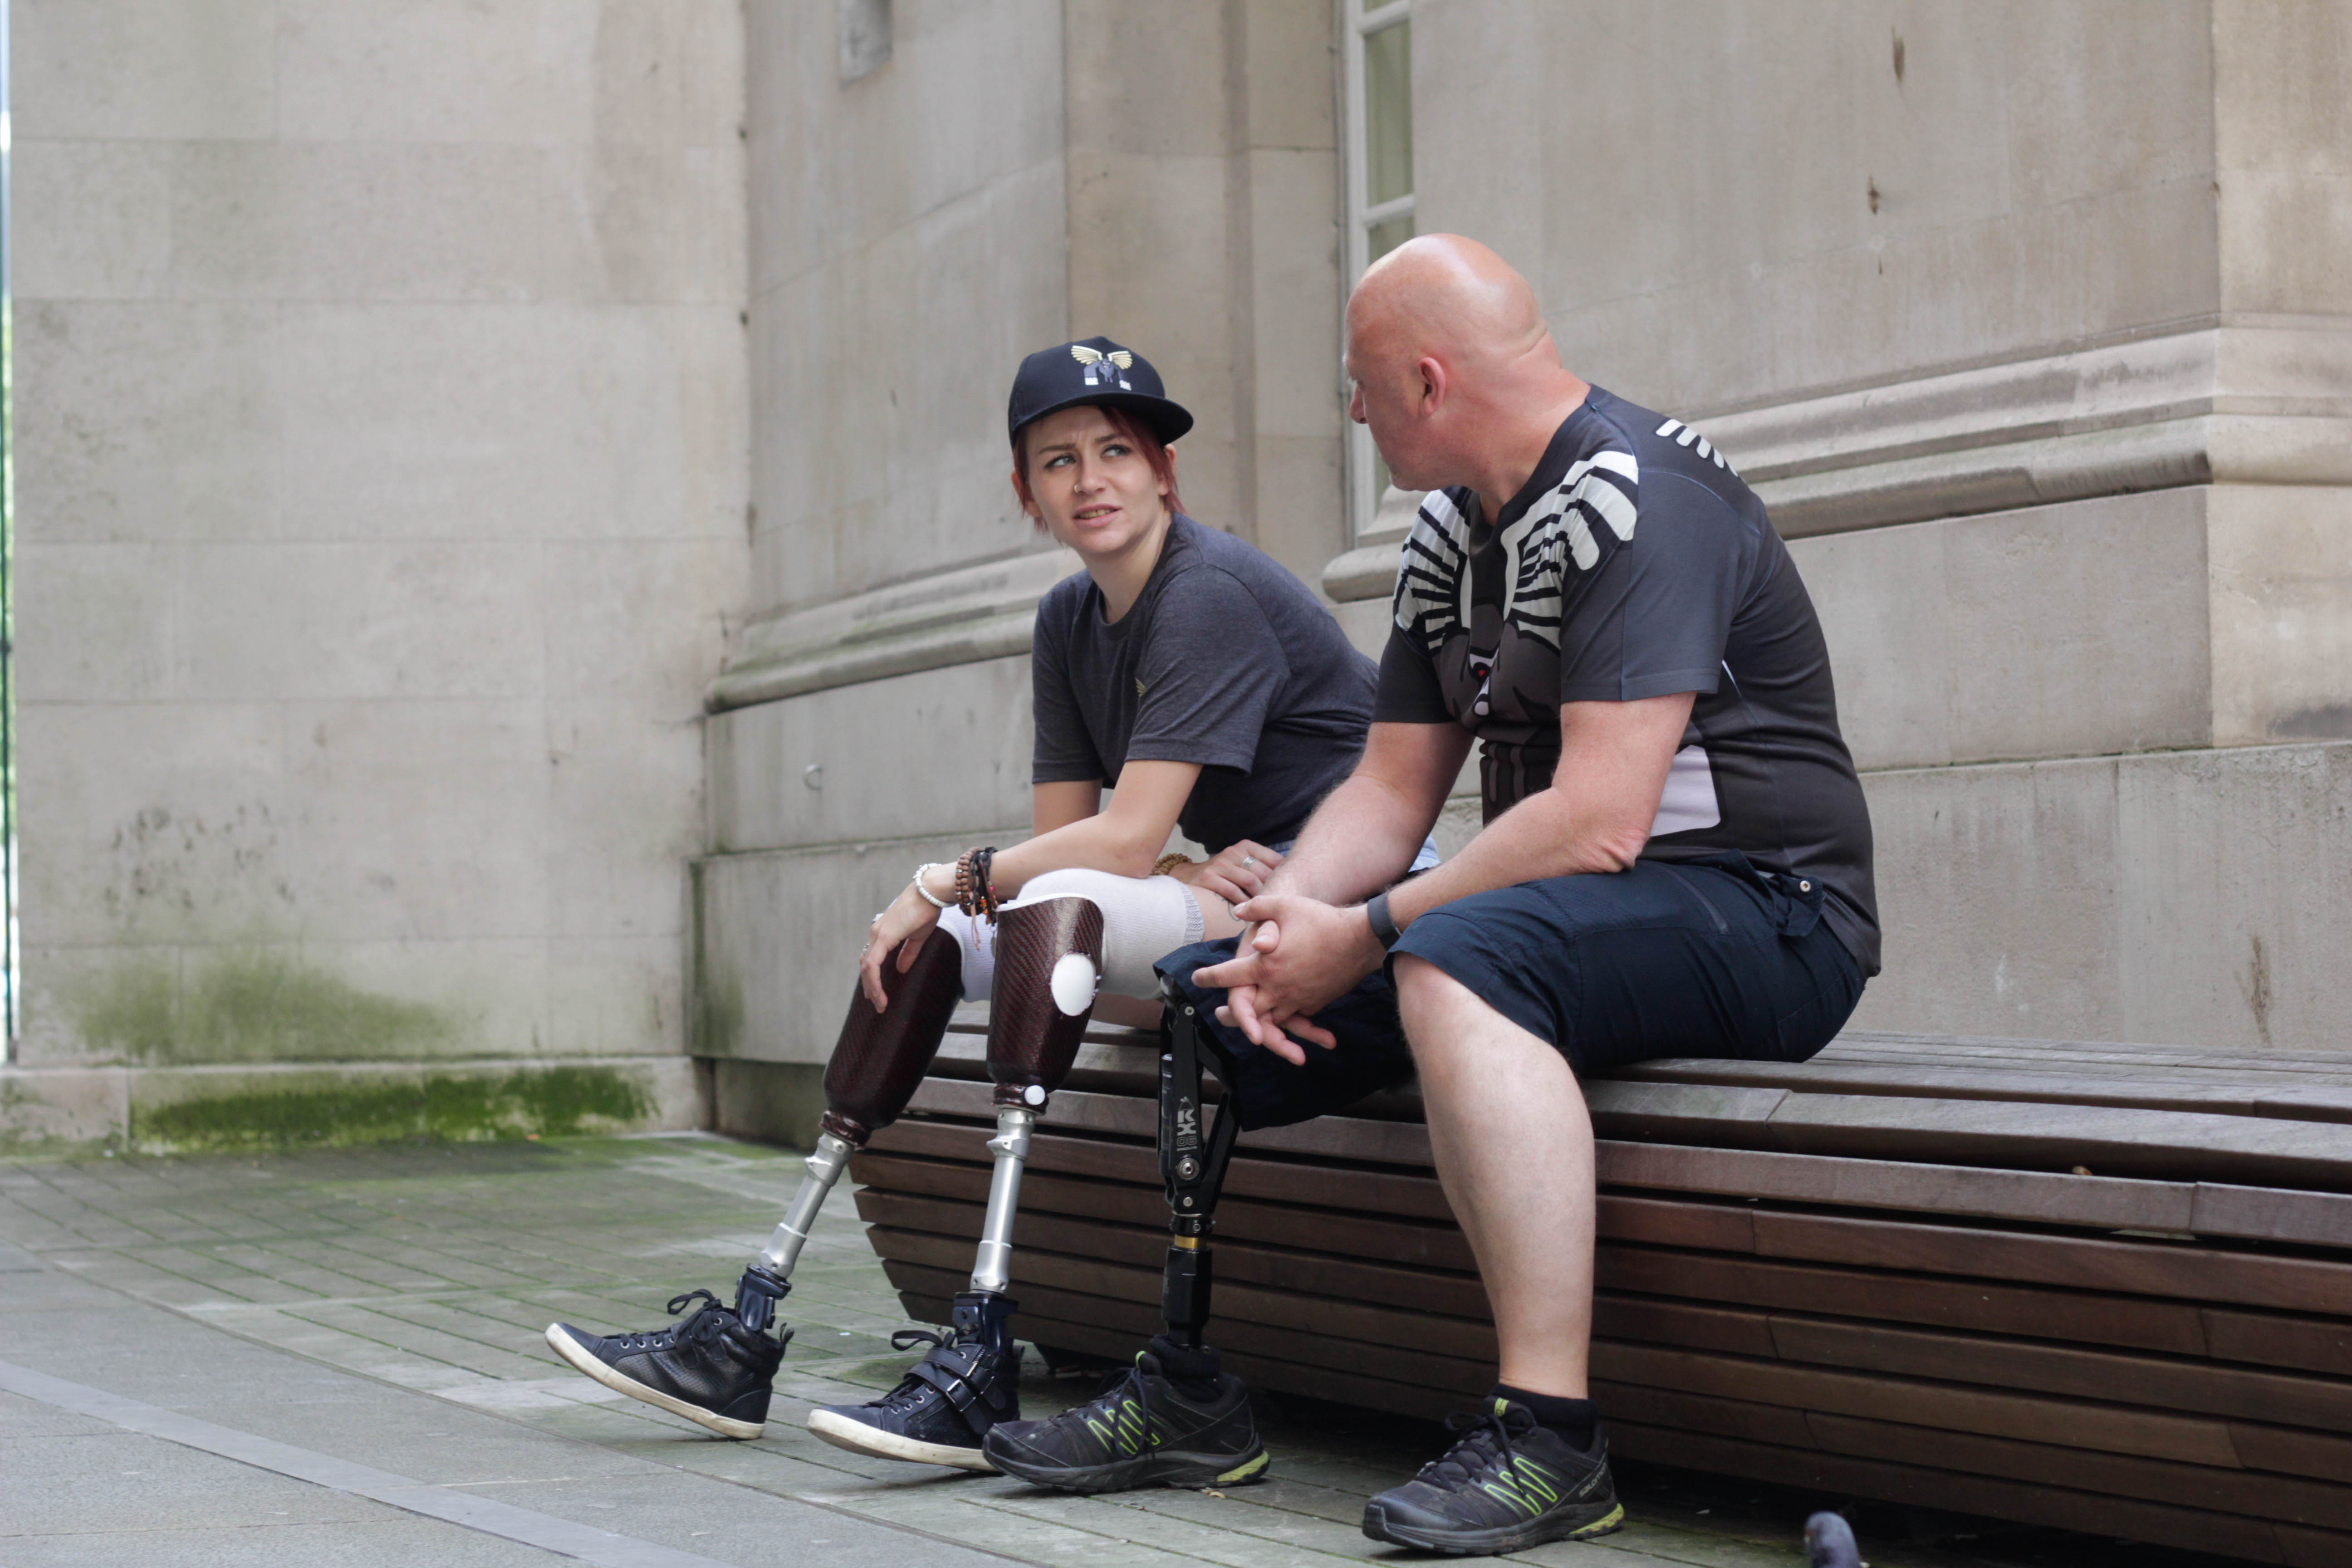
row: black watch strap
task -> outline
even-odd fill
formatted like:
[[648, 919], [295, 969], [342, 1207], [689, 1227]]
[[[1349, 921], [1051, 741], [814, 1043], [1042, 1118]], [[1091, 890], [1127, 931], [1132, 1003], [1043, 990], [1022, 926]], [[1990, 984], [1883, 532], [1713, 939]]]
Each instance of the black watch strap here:
[[1364, 907], [1372, 932], [1385, 949], [1393, 949], [1402, 934], [1390, 911], [1389, 891], [1383, 890], [1368, 900]]

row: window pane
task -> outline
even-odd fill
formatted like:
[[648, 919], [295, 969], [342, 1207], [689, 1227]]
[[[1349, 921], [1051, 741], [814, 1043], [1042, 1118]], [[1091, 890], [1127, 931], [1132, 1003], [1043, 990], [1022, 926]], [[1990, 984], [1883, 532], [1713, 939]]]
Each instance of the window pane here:
[[1414, 218], [1410, 213], [1369, 227], [1367, 235], [1366, 266], [1370, 265], [1415, 235]]
[[1407, 18], [1366, 37], [1363, 41], [1368, 204], [1375, 205], [1412, 193], [1412, 111], [1410, 90], [1410, 22]]

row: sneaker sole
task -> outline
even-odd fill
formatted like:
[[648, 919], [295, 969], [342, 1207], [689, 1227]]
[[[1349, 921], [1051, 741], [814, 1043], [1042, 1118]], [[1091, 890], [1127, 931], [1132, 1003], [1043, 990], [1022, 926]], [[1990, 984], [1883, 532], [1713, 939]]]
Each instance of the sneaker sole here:
[[976, 1447], [966, 1447], [927, 1442], [887, 1432], [820, 1408], [811, 1413], [806, 1426], [811, 1433], [841, 1448], [874, 1457], [952, 1468], [980, 1473], [997, 1473], [997, 1468]]
[[1548, 1521], [1539, 1519], [1521, 1527], [1482, 1530], [1444, 1531], [1390, 1524], [1378, 1505], [1368, 1506], [1362, 1526], [1363, 1534], [1373, 1540], [1452, 1555], [1498, 1555], [1520, 1551], [1550, 1542], [1590, 1540], [1617, 1531], [1625, 1522], [1622, 1505], [1612, 1503], [1601, 1517], [1579, 1523], [1567, 1516]]
[[1158, 1486], [1198, 1488], [1245, 1483], [1261, 1479], [1270, 1461], [1262, 1447], [1237, 1462], [1234, 1456], [1156, 1454], [1096, 1467], [1060, 1468], [1028, 1467], [992, 1455], [996, 1469], [1033, 1484], [1066, 1491], [1089, 1494]]
[[735, 1440], [752, 1440], [761, 1436], [765, 1425], [728, 1418], [635, 1381], [607, 1365], [562, 1331], [562, 1324], [551, 1325], [544, 1335], [551, 1349], [573, 1368], [608, 1388], [693, 1422], [719, 1435]]

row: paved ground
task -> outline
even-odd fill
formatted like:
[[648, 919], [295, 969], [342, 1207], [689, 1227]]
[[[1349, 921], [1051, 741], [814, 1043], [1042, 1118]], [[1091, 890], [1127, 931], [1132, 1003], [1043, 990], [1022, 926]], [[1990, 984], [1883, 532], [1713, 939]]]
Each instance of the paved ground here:
[[[724, 1290], [770, 1230], [799, 1172], [783, 1152], [703, 1137], [322, 1152], [291, 1157], [0, 1163], [0, 1564], [393, 1563], [520, 1564], [581, 1559], [630, 1568], [804, 1562], [820, 1551], [846, 1568], [1013, 1561], [1102, 1568], [1280, 1568], [1403, 1557], [1358, 1533], [1362, 1500], [1436, 1452], [1435, 1427], [1294, 1400], [1265, 1402], [1275, 1479], [1225, 1494], [1164, 1491], [1083, 1500], [854, 1456], [808, 1437], [799, 1424], [812, 1404], [871, 1397], [908, 1361], [887, 1344], [904, 1320], [841, 1193], [799, 1267], [788, 1317], [798, 1329], [765, 1439], [735, 1445], [595, 1386], [556, 1362], [540, 1337], [552, 1317], [612, 1329], [656, 1327], [669, 1294], [698, 1284]], [[1515, 1560], [1541, 1564], [1788, 1568], [1803, 1513], [1834, 1500], [1644, 1466], [1620, 1475], [1634, 1522], [1601, 1543], [1543, 1548]], [[1876, 1568], [2189, 1567], [2217, 1560], [1881, 1508], [1852, 1510]], [[1092, 1393], [1032, 1366], [1024, 1411], [1045, 1414]]]

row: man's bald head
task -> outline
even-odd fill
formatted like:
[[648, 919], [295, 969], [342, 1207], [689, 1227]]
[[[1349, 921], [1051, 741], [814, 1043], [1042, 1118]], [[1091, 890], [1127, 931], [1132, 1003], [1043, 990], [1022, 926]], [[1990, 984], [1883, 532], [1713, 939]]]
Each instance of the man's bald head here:
[[1499, 369], [1535, 353], [1558, 365], [1534, 292], [1524, 278], [1487, 247], [1464, 237], [1438, 233], [1409, 240], [1369, 268], [1351, 294], [1347, 313], [1351, 345], [1362, 344], [1386, 359], [1433, 354], [1463, 372]]
[[[1408, 241], [1369, 268], [1349, 297], [1347, 312], [1349, 374], [1356, 385], [1350, 416], [1369, 425], [1401, 488], [1416, 489], [1474, 481], [1465, 476], [1487, 467], [1488, 452], [1503, 431], [1525, 420], [1557, 422], [1585, 395], [1585, 384], [1566, 371], [1528, 281], [1489, 247], [1465, 237], [1435, 233]], [[1524, 440], [1501, 437], [1513, 448]]]

